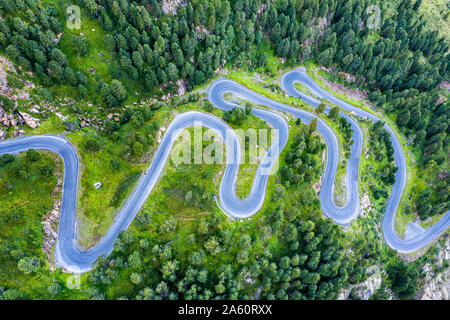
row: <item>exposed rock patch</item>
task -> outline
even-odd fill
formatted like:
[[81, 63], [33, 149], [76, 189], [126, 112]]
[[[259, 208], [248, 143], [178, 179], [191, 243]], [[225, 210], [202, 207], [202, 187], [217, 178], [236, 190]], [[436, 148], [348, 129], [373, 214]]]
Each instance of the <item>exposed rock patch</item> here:
[[185, 94], [187, 90], [186, 89], [186, 85], [184, 80], [182, 79], [181, 79], [176, 82], [176, 83], [178, 87], [178, 88], [177, 92], [180, 96]]
[[162, 139], [162, 135], [164, 131], [165, 133], [166, 129], [164, 126], [160, 128], [157, 133], [157, 140], [158, 144], [161, 143]]
[[[320, 192], [322, 183], [323, 175], [324, 174], [322, 174], [319, 179], [316, 183], [312, 185], [312, 187], [316, 193], [318, 195]], [[326, 151], [324, 150], [322, 154], [322, 160], [321, 158], [322, 166], [325, 162], [326, 156]]]
[[[370, 106], [373, 104], [368, 100], [368, 90], [350, 89], [341, 84], [332, 82], [324, 78], [317, 75], [321, 80], [325, 82], [328, 87], [333, 91], [344, 95], [352, 99], [358, 100]], [[337, 72], [337, 69], [322, 67], [316, 69], [319, 71], [324, 71], [330, 74], [337, 74], [337, 76], [341, 78], [350, 84], [356, 82], [356, 76], [343, 72]]]
[[[431, 263], [427, 263], [424, 267], [424, 272], [426, 276], [424, 280], [424, 285], [418, 294], [418, 297], [422, 300], [450, 300], [450, 268], [446, 267], [444, 271], [436, 274], [432, 267]], [[437, 246], [441, 248], [439, 254], [437, 258], [437, 267], [442, 267], [445, 261], [450, 261], [450, 238], [447, 238], [445, 244], [445, 248], [440, 247], [438, 242]]]
[[30, 115], [30, 114], [24, 112], [20, 112], [17, 114], [19, 114], [26, 125], [31, 128], [34, 129], [40, 125], [40, 119], [35, 118]]
[[55, 268], [53, 265], [52, 253], [52, 249], [56, 242], [57, 236], [57, 227], [59, 223], [60, 212], [61, 208], [61, 200], [55, 200], [51, 209], [48, 213], [44, 218], [42, 222], [44, 230], [44, 239], [42, 249], [47, 256], [47, 260], [48, 260], [51, 266], [52, 272]]
[[[17, 107], [18, 101], [28, 101], [30, 97], [28, 90], [35, 87], [33, 83], [22, 79], [24, 83], [24, 88], [19, 90], [10, 87], [7, 78], [8, 74], [17, 74], [17, 70], [11, 61], [5, 57], [0, 56], [0, 94], [6, 97], [13, 102], [13, 103], [9, 110], [5, 108], [0, 107], [0, 141], [7, 137], [6, 136], [9, 128], [12, 128], [12, 136], [15, 137], [20, 136], [26, 133], [23, 129], [19, 127], [19, 126], [24, 124], [33, 129], [40, 125], [40, 120], [27, 113], [18, 111]], [[34, 107], [32, 113], [39, 113], [38, 108]], [[32, 78], [32, 72], [27, 74]]]
[[[61, 206], [61, 202], [60, 197], [62, 188], [63, 180], [61, 177], [63, 173], [59, 172], [55, 175], [59, 178], [52, 192], [51, 197], [56, 198], [53, 202], [52, 208], [50, 210], [44, 217], [43, 215], [42, 223], [44, 231], [44, 238], [42, 248], [43, 252], [47, 255], [47, 259], [50, 265], [51, 272], [57, 268], [53, 264], [52, 250], [56, 242], [60, 216]], [[61, 159], [57, 158], [57, 163], [58, 169], [60, 166], [60, 160]]]
[[373, 294], [376, 290], [380, 288], [382, 281], [382, 279], [379, 267], [374, 265], [368, 267], [367, 272], [370, 276], [367, 280], [360, 284], [354, 285], [349, 288], [342, 291], [339, 296], [337, 300], [347, 300], [352, 290], [355, 295], [359, 296], [363, 300], [368, 300]]
[[444, 88], [442, 89], [444, 89], [449, 92], [450, 92], [450, 82], [446, 81], [441, 82], [438, 86], [437, 85], [438, 89]]
[[185, 1], [183, 0], [165, 0], [161, 2], [161, 8], [164, 14], [168, 14], [171, 13], [172, 15], [176, 15], [177, 13], [177, 7], [181, 4], [185, 5]]
[[373, 209], [372, 208], [369, 195], [367, 192], [365, 192], [362, 197], [360, 203], [361, 212], [361, 216], [365, 217], [367, 215], [365, 214], [369, 212]]
[[194, 29], [197, 34], [197, 39], [202, 41], [206, 39], [206, 36], [210, 35], [210, 33], [208, 29], [203, 25], [199, 25], [201, 26], [196, 26]]
[[17, 100], [25, 100], [29, 99], [29, 92], [28, 94], [29, 89], [35, 87], [33, 83], [24, 80], [25, 85], [23, 89], [19, 90], [12, 89], [8, 84], [7, 77], [8, 73], [17, 74], [17, 71], [13, 63], [7, 58], [3, 56], [0, 56], [0, 93], [6, 96], [17, 103]]

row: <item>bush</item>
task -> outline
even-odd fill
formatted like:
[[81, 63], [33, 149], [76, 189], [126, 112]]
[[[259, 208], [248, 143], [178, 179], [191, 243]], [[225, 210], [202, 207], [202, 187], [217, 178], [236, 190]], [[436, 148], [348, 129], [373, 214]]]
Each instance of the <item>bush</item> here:
[[5, 193], [7, 193], [13, 190], [14, 189], [12, 185], [9, 183], [5, 181], [0, 180], [0, 192]]
[[4, 95], [0, 95], [0, 103], [4, 110], [9, 111], [11, 111], [13, 108], [15, 104], [13, 100], [9, 99], [8, 97]]
[[336, 119], [338, 117], [339, 113], [339, 108], [337, 107], [333, 107], [329, 112], [328, 116], [332, 119]]
[[12, 88], [23, 89], [25, 85], [19, 78], [11, 74], [8, 74], [6, 78], [9, 86]]
[[9, 163], [13, 162], [15, 159], [15, 157], [13, 155], [9, 154], [5, 154], [0, 156], [0, 167], [2, 167]]
[[113, 169], [117, 171], [120, 170], [121, 164], [120, 166], [120, 162], [117, 159], [113, 158], [110, 162]]
[[14, 289], [9, 289], [4, 292], [3, 297], [6, 300], [15, 300], [19, 299], [22, 295], [22, 292], [20, 290]]
[[133, 146], [133, 154], [138, 157], [142, 156], [144, 152], [144, 149], [142, 143], [138, 142], [135, 142]]
[[49, 162], [44, 162], [40, 167], [41, 174], [44, 176], [49, 177], [53, 175], [54, 171], [54, 164], [48, 161]]
[[318, 106], [317, 105], [316, 112], [319, 114], [324, 112], [326, 107], [325, 103], [321, 102]]
[[131, 175], [125, 180], [121, 183], [115, 192], [115, 193], [111, 202], [111, 206], [117, 208], [122, 200], [124, 199], [127, 193], [127, 192], [132, 186], [139, 178], [140, 177], [140, 173], [136, 173]]
[[135, 284], [137, 285], [137, 284], [141, 283], [142, 279], [142, 276], [140, 274], [136, 273], [132, 273], [130, 276], [130, 281]]
[[55, 283], [51, 284], [48, 288], [48, 292], [53, 296], [55, 296], [59, 294], [61, 290], [61, 286], [57, 283]]
[[419, 271], [412, 265], [408, 265], [408, 264], [402, 261], [395, 261], [389, 263], [386, 269], [388, 277], [388, 281], [390, 282], [392, 291], [401, 299], [407, 299], [413, 296], [417, 292], [418, 288], [418, 282], [420, 275]]
[[41, 157], [39, 153], [33, 149], [29, 149], [26, 153], [26, 159], [32, 162], [36, 162], [36, 161], [40, 160]]
[[44, 101], [51, 102], [53, 101], [53, 98], [51, 92], [44, 88], [37, 88], [35, 91], [36, 95], [41, 99]]
[[40, 262], [38, 258], [36, 257], [24, 257], [26, 258], [22, 258], [18, 263], [18, 269], [24, 273], [25, 274], [29, 274], [38, 271], [40, 267]]
[[84, 146], [86, 150], [91, 152], [95, 152], [100, 150], [100, 144], [98, 140], [92, 137], [86, 137], [84, 140]]

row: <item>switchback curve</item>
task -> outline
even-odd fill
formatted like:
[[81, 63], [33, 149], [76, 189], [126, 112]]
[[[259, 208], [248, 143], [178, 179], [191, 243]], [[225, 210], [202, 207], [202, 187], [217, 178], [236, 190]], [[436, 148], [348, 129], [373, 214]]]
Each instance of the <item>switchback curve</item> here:
[[[79, 165], [76, 151], [69, 141], [62, 137], [49, 135], [31, 136], [10, 140], [0, 143], [0, 154], [22, 152], [31, 148], [52, 151], [61, 156], [65, 165], [60, 225], [54, 260], [68, 271], [80, 273], [90, 270], [98, 256], [112, 252], [114, 242], [120, 231], [127, 229], [157, 182], [180, 130], [193, 126], [197, 122], [217, 132], [225, 142], [227, 150], [227, 166], [219, 188], [219, 199], [222, 210], [228, 215], [234, 218], [242, 218], [252, 216], [263, 206], [269, 173], [287, 141], [289, 133], [288, 126], [283, 117], [276, 113], [263, 109], [253, 108], [253, 114], [270, 123], [277, 131], [275, 142], [270, 147], [258, 168], [249, 196], [241, 201], [236, 195], [236, 182], [240, 159], [240, 147], [238, 138], [227, 124], [217, 117], [204, 113], [191, 111], [177, 115], [170, 124], [156, 153], [145, 175], [141, 177], [132, 193], [117, 215], [110, 229], [95, 247], [86, 251], [80, 250], [77, 245], [76, 230], [76, 206]], [[358, 177], [358, 167], [363, 138], [361, 130], [354, 119], [340, 113], [348, 119], [353, 130], [353, 143], [347, 169], [347, 185], [348, 201], [344, 207], [337, 207], [333, 200], [334, 183], [339, 159], [339, 147], [336, 136], [326, 123], [319, 118], [317, 129], [324, 137], [327, 148], [327, 160], [320, 198], [323, 212], [339, 224], [347, 224], [359, 214]], [[448, 229], [450, 222], [450, 215], [448, 211], [438, 223], [416, 238], [403, 241], [396, 233], [394, 226], [395, 213], [403, 191], [406, 177], [406, 165], [401, 145], [390, 127], [385, 126], [392, 138], [398, 170], [395, 183], [388, 201], [385, 217], [383, 221], [383, 232], [387, 244], [400, 252], [407, 253], [415, 251], [427, 245]], [[308, 112], [277, 102], [258, 94], [231, 80], [217, 79], [209, 88], [209, 99], [217, 107], [228, 111], [237, 105], [225, 100], [224, 94], [230, 92], [242, 98], [278, 111], [288, 112], [308, 124], [315, 116]], [[341, 101], [322, 89], [309, 78], [303, 70], [293, 70], [282, 77], [282, 86], [290, 95], [297, 96], [314, 106], [318, 104], [317, 100], [310, 98], [295, 90], [294, 85], [296, 81], [304, 83], [317, 95], [331, 101], [345, 110], [353, 111], [357, 116], [364, 116], [374, 121], [379, 119], [371, 114]]]
[[[395, 229], [395, 216], [406, 184], [407, 174], [407, 166], [403, 148], [394, 131], [387, 123], [384, 127], [390, 135], [392, 144], [394, 149], [394, 158], [398, 169], [396, 173], [396, 179], [387, 202], [386, 209], [382, 225], [384, 239], [390, 247], [402, 253], [412, 253], [424, 247], [432, 242], [448, 229], [450, 225], [450, 211], [447, 211], [438, 222], [416, 237], [409, 239], [402, 239], [397, 233]], [[317, 96], [327, 100], [345, 110], [354, 114], [359, 117], [364, 117], [373, 121], [381, 121], [381, 119], [371, 113], [356, 107], [346, 102], [339, 99], [319, 86], [312, 78], [307, 75], [305, 68], [298, 68], [283, 75], [281, 82], [281, 86], [289, 95], [297, 97], [316, 107], [320, 102], [295, 89], [294, 84], [297, 82], [303, 84]]]

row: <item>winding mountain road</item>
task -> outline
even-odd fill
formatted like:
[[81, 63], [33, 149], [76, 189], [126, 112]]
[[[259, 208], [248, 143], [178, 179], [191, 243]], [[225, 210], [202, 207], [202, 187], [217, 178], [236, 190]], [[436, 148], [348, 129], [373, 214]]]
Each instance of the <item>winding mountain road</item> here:
[[[142, 206], [160, 177], [171, 150], [181, 131], [198, 123], [213, 130], [225, 141], [227, 160], [226, 168], [219, 189], [219, 201], [221, 209], [232, 218], [245, 218], [253, 215], [260, 210], [264, 202], [269, 175], [286, 143], [289, 135], [289, 127], [284, 118], [279, 114], [265, 109], [253, 108], [252, 113], [277, 129], [275, 139], [258, 167], [249, 196], [241, 201], [236, 195], [236, 181], [241, 158], [241, 147], [236, 133], [222, 120], [212, 115], [195, 111], [190, 111], [177, 115], [170, 124], [146, 173], [142, 175], [130, 196], [117, 214], [111, 228], [96, 246], [86, 251], [79, 249], [77, 242], [76, 209], [78, 180], [79, 176], [79, 163], [76, 150], [70, 142], [63, 137], [50, 135], [30, 136], [10, 140], [0, 143], [0, 155], [7, 153], [16, 154], [31, 149], [54, 151], [63, 159], [65, 169], [62, 196], [59, 232], [54, 255], [56, 263], [70, 272], [80, 273], [89, 271], [97, 258], [112, 251], [114, 242], [120, 231], [127, 229]], [[361, 154], [363, 137], [362, 132], [355, 120], [345, 114], [341, 113], [350, 122], [353, 133], [353, 143], [347, 167], [346, 181], [348, 202], [342, 207], [337, 207], [333, 200], [334, 184], [339, 158], [339, 145], [336, 137], [331, 128], [318, 117], [317, 129], [324, 138], [327, 148], [327, 159], [320, 196], [322, 211], [339, 224], [347, 224], [359, 215], [358, 176], [359, 158]], [[406, 164], [401, 146], [393, 131], [386, 124], [386, 128], [391, 135], [395, 153], [395, 160], [399, 169], [396, 174], [396, 180], [389, 198], [383, 223], [383, 231], [386, 242], [391, 247], [403, 253], [413, 252], [427, 245], [448, 229], [450, 222], [449, 211], [434, 225], [416, 238], [403, 240], [396, 234], [394, 225], [395, 213], [406, 182]], [[236, 104], [226, 101], [224, 97], [224, 93], [232, 93], [241, 98], [278, 111], [289, 112], [307, 125], [316, 115], [272, 100], [256, 93], [235, 82], [225, 79], [217, 79], [209, 88], [208, 92], [211, 103], [218, 108], [230, 111]], [[313, 93], [334, 103], [347, 111], [353, 111], [357, 116], [366, 117], [374, 121], [379, 120], [374, 115], [343, 102], [322, 89], [303, 70], [297, 69], [284, 75], [282, 79], [282, 87], [290, 95], [300, 97], [306, 102], [314, 106], [318, 105], [318, 101], [299, 92], [294, 88], [294, 82], [300, 82], [308, 86]]]
[[[395, 133], [389, 125], [385, 124], [384, 127], [390, 135], [394, 151], [394, 158], [398, 169], [396, 173], [396, 179], [391, 191], [387, 204], [382, 225], [384, 238], [387, 244], [392, 248], [402, 253], [412, 253], [424, 247], [436, 239], [450, 227], [450, 211], [448, 211], [442, 216], [440, 220], [421, 234], [411, 239], [404, 240], [400, 238], [395, 229], [395, 215], [405, 187], [407, 176], [407, 166], [403, 149]], [[314, 106], [318, 105], [319, 101], [308, 96], [295, 89], [294, 85], [297, 82], [303, 84], [314, 94], [319, 97], [327, 100], [338, 106], [344, 110], [354, 113], [357, 117], [365, 117], [373, 121], [380, 121], [381, 119], [371, 113], [358, 108], [339, 99], [327, 91], [323, 89], [311, 78], [307, 74], [305, 68], [298, 68], [283, 75], [281, 82], [282, 87], [289, 95], [297, 97]], [[334, 212], [325, 211], [335, 222], [340, 223], [335, 219]], [[360, 136], [354, 134], [353, 139], [358, 143], [355, 139], [360, 139]], [[352, 162], [349, 162], [350, 167]]]

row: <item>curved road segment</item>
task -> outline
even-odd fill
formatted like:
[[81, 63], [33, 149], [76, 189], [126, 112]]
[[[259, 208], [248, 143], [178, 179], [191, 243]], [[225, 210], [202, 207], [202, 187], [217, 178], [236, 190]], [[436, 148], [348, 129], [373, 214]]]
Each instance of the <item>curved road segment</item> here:
[[[382, 225], [384, 238], [387, 244], [392, 248], [402, 253], [411, 253], [425, 246], [433, 241], [449, 228], [450, 224], [450, 211], [447, 211], [440, 220], [421, 234], [411, 239], [404, 240], [399, 237], [395, 230], [395, 214], [402, 196], [407, 177], [407, 167], [402, 146], [392, 128], [385, 123], [384, 127], [390, 135], [394, 150], [394, 157], [398, 169], [396, 173], [396, 180], [393, 186], [388, 200]], [[353, 113], [359, 117], [365, 117], [373, 121], [382, 121], [378, 117], [366, 111], [362, 110], [339, 99], [327, 91], [323, 89], [312, 79], [307, 74], [305, 68], [299, 68], [292, 71], [288, 72], [282, 77], [281, 84], [283, 88], [289, 95], [297, 97], [314, 106], [318, 105], [319, 101], [304, 94], [295, 89], [294, 84], [297, 82], [306, 86], [314, 94], [319, 97], [327, 100], [347, 111]], [[360, 139], [360, 136], [353, 134], [353, 139]], [[336, 221], [333, 215], [329, 216]], [[354, 142], [361, 143], [357, 141]]]
[[[114, 242], [120, 232], [128, 228], [160, 177], [171, 150], [181, 131], [198, 124], [213, 130], [224, 140], [227, 152], [227, 165], [219, 189], [219, 200], [221, 209], [232, 218], [244, 218], [252, 216], [261, 209], [264, 201], [268, 179], [281, 151], [285, 147], [289, 134], [288, 124], [281, 115], [265, 109], [253, 108], [252, 113], [277, 129], [275, 139], [258, 167], [249, 196], [241, 201], [235, 194], [237, 175], [241, 158], [241, 147], [236, 133], [222, 120], [212, 115], [195, 111], [188, 112], [177, 115], [169, 126], [150, 166], [138, 182], [134, 190], [117, 215], [110, 229], [96, 246], [86, 251], [79, 249], [77, 243], [76, 209], [79, 166], [77, 152], [70, 142], [63, 137], [50, 135], [30, 136], [10, 140], [0, 143], [0, 154], [10, 153], [15, 154], [26, 151], [31, 148], [56, 152], [63, 160], [65, 166], [58, 240], [55, 249], [55, 262], [70, 272], [81, 273], [91, 270], [94, 262], [102, 254], [107, 255], [112, 251]], [[346, 180], [348, 201], [345, 206], [339, 207], [333, 202], [334, 184], [339, 158], [339, 146], [336, 136], [323, 120], [318, 118], [317, 129], [325, 139], [327, 150], [327, 161], [320, 195], [322, 210], [338, 224], [347, 224], [359, 214], [358, 178], [358, 167], [362, 146], [363, 135], [356, 121], [342, 113], [350, 123], [353, 130], [353, 143], [347, 169]], [[403, 240], [396, 234], [394, 226], [395, 213], [405, 185], [406, 175], [406, 164], [401, 146], [393, 131], [386, 125], [387, 129], [391, 136], [395, 152], [395, 159], [399, 169], [396, 174], [396, 180], [389, 198], [383, 223], [383, 231], [386, 242], [391, 247], [403, 253], [413, 252], [425, 246], [434, 240], [450, 226], [450, 213], [448, 212], [434, 225], [425, 232], [413, 239]], [[224, 110], [230, 110], [235, 106], [242, 107], [225, 100], [224, 93], [230, 93], [259, 105], [263, 105], [275, 110], [288, 112], [308, 125], [315, 116], [309, 112], [276, 102], [256, 93], [233, 81], [219, 78], [209, 88], [209, 100], [217, 107]], [[347, 111], [353, 111], [357, 116], [366, 117], [374, 121], [380, 120], [373, 115], [339, 100], [320, 87], [299, 68], [284, 75], [282, 79], [282, 88], [293, 96], [300, 97], [306, 102], [314, 106], [319, 105], [318, 101], [299, 92], [294, 88], [294, 82], [300, 82], [308, 86], [313, 93], [334, 103]]]

